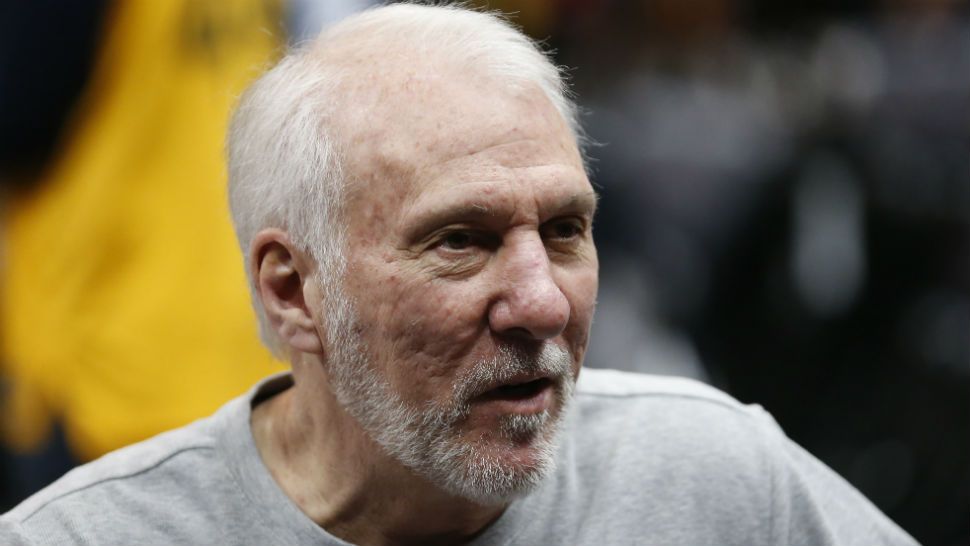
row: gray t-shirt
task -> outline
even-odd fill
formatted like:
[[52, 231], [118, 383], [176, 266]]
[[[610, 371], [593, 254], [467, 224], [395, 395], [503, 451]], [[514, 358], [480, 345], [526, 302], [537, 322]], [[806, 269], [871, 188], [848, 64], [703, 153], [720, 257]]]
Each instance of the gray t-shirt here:
[[[513, 503], [497, 521], [474, 541], [474, 545], [814, 545], [911, 545], [916, 543], [846, 482], [784, 436], [770, 416], [757, 406], [744, 406], [723, 393], [691, 380], [584, 369], [563, 435], [556, 472], [530, 495]], [[249, 425], [252, 405], [291, 386], [291, 376], [282, 374], [257, 385], [249, 394], [229, 402], [213, 416], [118, 451], [76, 469], [0, 518], [0, 537], [28, 544], [276, 544], [346, 545], [307, 518], [279, 488], [260, 459]]]

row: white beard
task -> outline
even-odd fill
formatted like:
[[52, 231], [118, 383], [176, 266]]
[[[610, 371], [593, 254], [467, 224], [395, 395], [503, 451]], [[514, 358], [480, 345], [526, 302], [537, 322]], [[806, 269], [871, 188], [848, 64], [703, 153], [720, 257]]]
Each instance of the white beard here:
[[[388, 454], [447, 493], [485, 506], [502, 505], [531, 491], [554, 470], [558, 431], [574, 386], [571, 354], [557, 345], [544, 342], [538, 354], [530, 354], [504, 346], [496, 357], [480, 362], [468, 373], [456, 379], [451, 400], [443, 405], [430, 402], [423, 407], [415, 407], [404, 400], [371, 365], [364, 346], [353, 326], [356, 313], [347, 300], [331, 293], [328, 335], [331, 352], [329, 362], [330, 385], [338, 402]], [[470, 410], [468, 401], [488, 386], [523, 372], [543, 372], [556, 379], [555, 391], [560, 403], [557, 411], [526, 415], [513, 414], [501, 418], [499, 434], [463, 435], [460, 426], [468, 417]], [[529, 465], [505, 460], [500, 455], [503, 449], [528, 441], [533, 452]]]

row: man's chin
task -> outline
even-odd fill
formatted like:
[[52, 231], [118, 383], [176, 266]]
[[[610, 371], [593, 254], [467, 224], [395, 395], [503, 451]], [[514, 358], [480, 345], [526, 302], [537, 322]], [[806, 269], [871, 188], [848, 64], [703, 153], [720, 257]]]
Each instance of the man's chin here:
[[[533, 491], [555, 469], [555, 425], [546, 414], [537, 430], [530, 433], [522, 432], [512, 439], [506, 431], [491, 430], [479, 434], [473, 442], [463, 443], [440, 452], [434, 457], [445, 464], [433, 471], [432, 480], [449, 493], [481, 505], [494, 506], [506, 504]], [[466, 433], [452, 441], [461, 442], [477, 435]]]
[[445, 490], [455, 495], [478, 504], [488, 506], [496, 506], [506, 504], [533, 491], [555, 469], [555, 461], [550, 452], [546, 450], [528, 449], [517, 449], [513, 451], [504, 450], [498, 454], [478, 454], [465, 462], [464, 467], [458, 476], [454, 476], [445, 484]]
[[471, 403], [466, 419], [452, 431], [450, 440], [438, 442], [431, 459], [445, 463], [432, 471], [434, 481], [450, 493], [482, 505], [499, 505], [506, 504], [533, 491], [555, 468], [555, 455], [560, 427], [567, 411], [571, 394], [571, 383], [559, 383], [545, 393], [543, 403], [526, 411], [496, 411], [499, 407], [486, 407]]

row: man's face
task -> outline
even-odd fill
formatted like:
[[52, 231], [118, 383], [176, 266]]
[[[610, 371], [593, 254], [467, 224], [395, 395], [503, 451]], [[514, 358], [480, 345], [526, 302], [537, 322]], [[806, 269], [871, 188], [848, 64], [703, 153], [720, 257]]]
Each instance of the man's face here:
[[502, 502], [532, 487], [551, 469], [555, 432], [585, 353], [597, 288], [597, 259], [591, 231], [595, 199], [573, 139], [564, 121], [538, 89], [510, 92], [487, 81], [411, 77], [388, 97], [386, 92], [367, 109], [345, 115], [344, 127], [355, 127], [348, 165], [355, 178], [345, 211], [348, 219], [347, 273], [341, 281], [346, 302], [329, 302], [330, 311], [349, 310], [341, 320], [330, 312], [331, 380], [339, 401], [388, 452], [451, 493], [484, 503]]

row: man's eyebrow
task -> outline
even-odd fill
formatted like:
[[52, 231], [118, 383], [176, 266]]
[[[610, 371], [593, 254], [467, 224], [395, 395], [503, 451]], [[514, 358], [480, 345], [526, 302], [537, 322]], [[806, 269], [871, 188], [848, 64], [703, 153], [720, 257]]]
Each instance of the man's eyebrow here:
[[594, 215], [598, 207], [600, 197], [599, 194], [594, 191], [590, 191], [572, 195], [560, 208], [571, 209], [587, 209], [591, 216]]
[[427, 208], [419, 211], [410, 211], [406, 214], [411, 217], [410, 227], [405, 235], [409, 238], [413, 238], [421, 236], [435, 228], [455, 223], [482, 220], [488, 218], [493, 218], [498, 215], [497, 211], [480, 202], [471, 201], [444, 207]]
[[[491, 207], [481, 201], [468, 201], [454, 204], [450, 206], [434, 207], [416, 211], [411, 211], [412, 226], [407, 235], [414, 237], [438, 227], [454, 223], [479, 221], [488, 219], [492, 219], [507, 213], [500, 208]], [[547, 208], [546, 212], [555, 215], [566, 213], [576, 213], [587, 214], [591, 217], [595, 216], [599, 197], [595, 190], [571, 195], [554, 202], [551, 208]]]
[[457, 203], [451, 206], [427, 209], [419, 213], [418, 218], [423, 222], [436, 223], [434, 222], [447, 223], [449, 219], [493, 217], [497, 214], [496, 210], [481, 202], [470, 201], [470, 202]]

